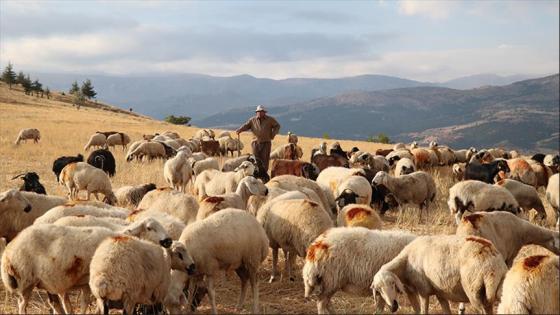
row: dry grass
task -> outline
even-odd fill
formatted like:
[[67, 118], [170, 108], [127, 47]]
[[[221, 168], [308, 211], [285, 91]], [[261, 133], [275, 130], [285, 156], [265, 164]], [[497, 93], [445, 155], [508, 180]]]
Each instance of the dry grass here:
[[[13, 176], [22, 172], [33, 171], [38, 173], [49, 194], [58, 195], [65, 195], [66, 191], [56, 183], [54, 175], [51, 170], [53, 160], [62, 155], [74, 155], [81, 153], [88, 157], [83, 148], [90, 135], [97, 131], [119, 130], [128, 133], [133, 140], [139, 139], [142, 134], [175, 130], [184, 138], [190, 138], [198, 129], [182, 126], [178, 126], [123, 112], [106, 111], [96, 108], [84, 108], [77, 110], [67, 103], [55, 100], [59, 97], [48, 100], [25, 95], [18, 91], [9, 90], [6, 86], [0, 83], [0, 186], [0, 192], [19, 186], [20, 182], [10, 180]], [[385, 218], [385, 229], [396, 228], [409, 230], [419, 234], [450, 234], [454, 232], [453, 218], [448, 214], [446, 201], [449, 187], [453, 185], [449, 167], [433, 171], [438, 189], [437, 199], [427, 215], [419, 221], [417, 209], [407, 207], [401, 217], [391, 211]], [[271, 272], [271, 259], [269, 255], [259, 273], [261, 306], [263, 313], [316, 313], [315, 301], [304, 301], [301, 275], [296, 282], [282, 281], [269, 284], [267, 281]], [[125, 153], [118, 149], [113, 151], [117, 162], [117, 174], [112, 180], [114, 189], [124, 185], [152, 182], [161, 186], [165, 185], [162, 174], [163, 161], [140, 164], [136, 163], [126, 163], [124, 157]], [[233, 313], [239, 292], [239, 282], [234, 272], [217, 281], [217, 291], [218, 313]], [[339, 313], [373, 313], [373, 298], [357, 297], [342, 293], [338, 293], [333, 300], [335, 308]], [[16, 146], [14, 142], [20, 129], [32, 127], [40, 129], [42, 138], [39, 144], [27, 143]], [[0, 313], [17, 313], [15, 298], [10, 296], [0, 284]], [[46, 298], [43, 293], [34, 293], [33, 299], [28, 310], [34, 313], [47, 313]], [[388, 145], [355, 141], [339, 141], [344, 149], [356, 146], [363, 150], [371, 152]], [[312, 147], [317, 146], [322, 139], [299, 137], [306, 159]], [[408, 313], [413, 311], [403, 298], [399, 312]], [[248, 153], [251, 136], [246, 133], [241, 136]], [[279, 136], [273, 143], [273, 147], [287, 142], [287, 136]], [[210, 313], [209, 306], [206, 299], [197, 312]], [[440, 312], [439, 305], [432, 300], [432, 312]], [[303, 261], [299, 258], [296, 274], [300, 273]], [[246, 310], [250, 309], [250, 294], [246, 303]], [[547, 207], [547, 212], [551, 213], [551, 209]]]

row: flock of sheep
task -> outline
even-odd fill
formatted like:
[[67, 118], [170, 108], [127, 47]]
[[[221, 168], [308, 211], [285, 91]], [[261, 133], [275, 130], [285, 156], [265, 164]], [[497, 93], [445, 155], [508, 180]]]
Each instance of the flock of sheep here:
[[[345, 152], [338, 143], [322, 143], [311, 151], [309, 162], [302, 161], [303, 152], [295, 134], [288, 134], [288, 142], [273, 150], [270, 174], [264, 171], [263, 162], [251, 155], [242, 155], [224, 160], [217, 158], [242, 149], [243, 144], [225, 131], [216, 137], [213, 130], [200, 130], [192, 139], [183, 139], [176, 132], [148, 135], [132, 143], [129, 136], [121, 132], [97, 132], [91, 136], [84, 149], [97, 148], [84, 163], [83, 155], [58, 157], [52, 165], [58, 182], [68, 190], [68, 198], [48, 195], [34, 172], [18, 175], [24, 182], [20, 189], [11, 189], [0, 194], [0, 228], [1, 278], [6, 290], [17, 296], [19, 313], [26, 313], [31, 294], [35, 288], [47, 291], [49, 307], [56, 313], [75, 313], [69, 298], [70, 291], [79, 290], [81, 311], [86, 312], [91, 301], [95, 300], [97, 314], [116, 307], [131, 315], [140, 305], [158, 305], [169, 313], [193, 312], [207, 292], [212, 310], [216, 314], [215, 279], [224, 271], [234, 270], [242, 283], [237, 309], [242, 310], [249, 283], [252, 290], [252, 313], [259, 313], [259, 287], [257, 273], [272, 248], [272, 270], [270, 281], [295, 281], [294, 267], [297, 257], [304, 259], [302, 298], [316, 297], [318, 313], [334, 313], [330, 298], [338, 291], [374, 297], [376, 312], [398, 311], [398, 295], [406, 297], [415, 312], [427, 313], [431, 296], [435, 295], [444, 313], [451, 313], [449, 302], [460, 302], [459, 312], [464, 313], [467, 302], [479, 313], [492, 313], [495, 302], [499, 302], [498, 313], [560, 313], [559, 288], [559, 267], [560, 239], [558, 231], [533, 224], [526, 219], [529, 211], [537, 211], [536, 220], [541, 221], [547, 217], [538, 189], [546, 190], [546, 198], [558, 215], [560, 158], [556, 155], [537, 154], [527, 157], [500, 149], [478, 150], [474, 149], [454, 150], [433, 142], [428, 146], [396, 144], [393, 149], [364, 152], [357, 147]], [[456, 234], [420, 236], [404, 231], [383, 229], [385, 211], [410, 211], [405, 205], [418, 206], [420, 219], [429, 213], [438, 192], [431, 170], [444, 166], [452, 167], [454, 184], [449, 191], [448, 207], [457, 225]], [[166, 159], [162, 172], [169, 188], [145, 183], [113, 189], [110, 178], [116, 173], [116, 161], [110, 150], [118, 145], [127, 151], [124, 163], [137, 163], [158, 158]], [[521, 248], [529, 243], [543, 246], [549, 253], [515, 259]], [[40, 140], [38, 129], [27, 129], [20, 132], [16, 145], [26, 139]], [[278, 266], [278, 256], [281, 248], [285, 256], [284, 280]]]

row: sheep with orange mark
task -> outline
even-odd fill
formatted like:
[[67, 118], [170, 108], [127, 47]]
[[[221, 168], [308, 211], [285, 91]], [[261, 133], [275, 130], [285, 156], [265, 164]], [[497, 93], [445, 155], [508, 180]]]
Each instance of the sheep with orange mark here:
[[532, 209], [536, 210], [538, 215], [537, 215], [540, 220], [546, 219], [546, 212], [543, 204], [541, 200], [535, 187], [531, 186], [515, 180], [508, 179], [504, 179], [493, 185], [506, 188], [514, 197], [518, 203], [521, 208], [526, 212], [528, 212]]
[[[259, 291], [258, 286], [257, 271], [262, 262], [267, 258], [269, 242], [265, 232], [262, 227], [253, 216], [245, 211], [231, 208], [222, 210], [210, 216], [204, 220], [198, 221], [186, 227], [180, 238], [180, 242], [186, 245], [187, 250], [193, 259], [196, 266], [196, 272], [193, 280], [200, 281], [205, 280], [213, 313], [216, 314], [216, 307], [214, 281], [221, 271], [235, 270], [241, 281], [241, 289], [239, 302], [237, 306], [238, 310], [242, 309], [249, 281], [253, 290], [253, 304], [252, 313], [259, 314], [258, 299]], [[192, 305], [194, 290], [189, 290], [188, 305]]]
[[117, 198], [113, 192], [110, 180], [108, 176], [104, 171], [84, 162], [78, 162], [66, 165], [61, 172], [59, 179], [60, 184], [65, 185], [68, 190], [69, 197], [74, 200], [78, 200], [80, 190], [87, 190], [87, 196], [86, 200], [90, 200], [90, 195], [93, 194], [99, 201], [98, 193], [102, 193], [105, 197], [103, 201], [111, 205], [117, 204]]
[[526, 160], [521, 158], [507, 160], [508, 166], [510, 170], [509, 178], [514, 179], [537, 188], [537, 177], [530, 164]]
[[559, 268], [560, 270], [559, 257], [555, 255], [534, 255], [516, 261], [505, 277], [503, 283], [501, 301], [498, 307], [498, 314], [560, 314], [560, 300], [557, 298], [560, 294]]
[[158, 188], [147, 193], [138, 205], [137, 209], [147, 209], [151, 211], [159, 211], [170, 215], [180, 220], [183, 224], [187, 225], [195, 221], [199, 207], [199, 204], [194, 196], [173, 190], [170, 188]]
[[124, 311], [128, 314], [132, 314], [136, 304], [155, 304], [165, 302], [171, 282], [171, 270], [178, 270], [192, 274], [195, 270], [195, 265], [185, 246], [179, 242], [175, 242], [166, 250], [149, 242], [127, 236], [120, 235], [107, 238], [98, 246], [91, 260], [89, 285], [93, 294], [97, 301], [97, 312], [109, 313], [109, 301], [122, 301]]
[[495, 211], [507, 211], [517, 215], [520, 211], [519, 204], [509, 190], [503, 187], [489, 184], [476, 180], [467, 180], [456, 183], [449, 190], [448, 205], [451, 215], [455, 216], [456, 222], [458, 225], [465, 211], [474, 212], [484, 211], [488, 212]]
[[[319, 314], [334, 313], [331, 303], [332, 296], [339, 290], [367, 297], [371, 292], [370, 288], [372, 279], [381, 266], [390, 261], [408, 244], [417, 237], [407, 232], [395, 230], [387, 231], [375, 231], [360, 227], [341, 227], [330, 229], [315, 239], [313, 243], [308, 247], [304, 266], [302, 272], [306, 298], [310, 297], [315, 291], [317, 295], [317, 308]], [[383, 313], [383, 300], [378, 299], [377, 312]]]
[[[27, 304], [34, 287], [40, 284], [51, 296], [58, 295], [66, 313], [74, 313], [68, 299], [67, 292], [72, 289], [86, 286], [89, 273], [89, 265], [96, 248], [106, 237], [122, 235], [109, 229], [100, 227], [78, 227], [41, 224], [31, 226], [20, 233], [13, 241], [9, 243], [3, 255], [1, 270], [4, 287], [10, 292], [18, 295], [18, 310], [20, 314], [26, 313]], [[129, 226], [123, 234], [134, 236], [169, 247], [171, 244], [171, 240], [163, 228], [156, 220], [145, 220]], [[60, 305], [53, 305], [57, 312], [61, 312]], [[82, 304], [82, 310], [84, 311], [86, 305]]]
[[20, 145], [21, 141], [31, 140], [35, 141], [33, 142], [37, 144], [41, 137], [40, 132], [38, 129], [33, 128], [30, 128], [26, 129], [22, 129], [19, 133], [17, 138], [15, 142], [16, 145]]
[[[493, 304], [498, 297], [498, 290], [502, 280], [508, 269], [502, 256], [492, 243], [486, 239], [473, 236], [440, 235], [436, 236], [422, 236], [417, 238], [409, 244], [392, 260], [381, 267], [374, 277], [372, 287], [376, 301], [383, 299], [386, 304], [391, 305], [391, 311], [395, 312], [398, 308], [397, 297], [398, 292], [407, 294], [416, 313], [420, 310], [423, 314], [428, 314], [430, 296], [435, 294], [442, 308], [441, 313], [452, 314], [448, 302], [469, 302], [478, 313], [492, 313]], [[420, 297], [421, 311], [418, 304], [418, 297]]]
[[302, 188], [306, 188], [312, 190], [320, 200], [321, 206], [332, 215], [336, 213], [337, 209], [333, 193], [327, 188], [330, 186], [324, 186], [319, 183], [319, 181], [315, 181], [301, 177], [290, 175], [281, 175], [270, 180], [266, 185], [269, 189], [276, 188], [280, 188], [287, 191], [300, 191], [308, 195], [307, 199], [316, 200], [309, 196], [309, 192], [307, 192]]
[[560, 238], [559, 233], [530, 223], [510, 213], [501, 211], [495, 212], [480, 212], [469, 215], [463, 217], [456, 230], [456, 234], [464, 236], [471, 235], [479, 236], [492, 241], [495, 246], [505, 259], [507, 265], [510, 266], [521, 248], [526, 245], [533, 244], [544, 247], [557, 254], [560, 254]]
[[246, 161], [236, 168], [234, 172], [221, 172], [217, 170], [206, 170], [197, 176], [194, 183], [194, 192], [198, 197], [199, 201], [202, 201], [205, 197], [209, 196], [235, 192], [240, 181], [245, 177], [254, 175], [255, 167], [251, 162]]
[[381, 219], [377, 212], [367, 205], [359, 204], [350, 204], [341, 209], [338, 215], [337, 220], [337, 226], [342, 227], [364, 227], [370, 229], [381, 229], [383, 224]]
[[365, 177], [361, 176], [349, 176], [340, 183], [337, 188], [335, 201], [336, 201], [339, 208], [343, 208], [345, 206], [349, 204], [359, 204], [370, 205], [372, 198], [372, 189], [371, 185]]
[[265, 204], [257, 213], [257, 219], [264, 228], [269, 239], [271, 247], [273, 251], [272, 272], [270, 282], [276, 280], [279, 274], [278, 267], [278, 251], [280, 247], [286, 254], [285, 270], [289, 279], [293, 282], [292, 270], [296, 257], [305, 257], [306, 249], [317, 236], [333, 226], [333, 222], [325, 209], [320, 205], [312, 201], [305, 199], [294, 199], [292, 200], [280, 200], [274, 201], [268, 208]]
[[241, 209], [246, 210], [249, 197], [253, 195], [262, 196], [266, 196], [268, 193], [268, 189], [259, 179], [249, 176], [241, 180], [235, 192], [222, 195], [210, 196], [204, 199], [200, 204], [196, 219], [201, 220], [218, 211], [223, 209], [230, 208]]

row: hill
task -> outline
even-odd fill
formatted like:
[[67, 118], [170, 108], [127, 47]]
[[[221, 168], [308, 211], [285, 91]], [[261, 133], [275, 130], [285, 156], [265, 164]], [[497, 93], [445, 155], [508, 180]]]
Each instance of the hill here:
[[[558, 150], [559, 112], [559, 76], [557, 74], [547, 77], [517, 82], [506, 86], [463, 90], [435, 87], [416, 87], [377, 91], [348, 93], [287, 106], [271, 108], [270, 113], [277, 118], [286, 130], [309, 136], [320, 136], [326, 131], [332, 138], [364, 139], [382, 132], [387, 134], [395, 141], [409, 142], [415, 140], [421, 142], [435, 140], [456, 147], [483, 147], [500, 146], [524, 150], [543, 151]], [[234, 127], [246, 120], [253, 108], [245, 108], [224, 112], [195, 123], [202, 126]]]
[[519, 81], [535, 78], [535, 76], [523, 75], [500, 76], [495, 74], [478, 74], [476, 75], [467, 76], [454, 79], [438, 84], [439, 86], [444, 87], [456, 89], [472, 89], [487, 86], [502, 86], [510, 84]]

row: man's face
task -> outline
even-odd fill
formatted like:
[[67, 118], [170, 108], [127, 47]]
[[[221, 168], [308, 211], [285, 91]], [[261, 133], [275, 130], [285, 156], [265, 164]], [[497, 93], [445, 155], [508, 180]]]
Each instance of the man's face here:
[[257, 119], [258, 118], [264, 118], [266, 114], [267, 113], [263, 111], [260, 111], [256, 112]]

